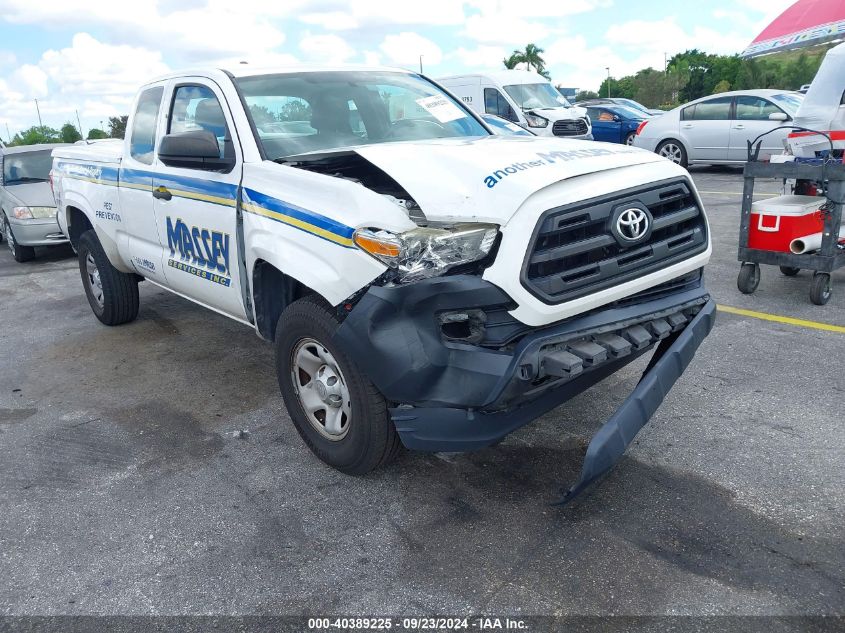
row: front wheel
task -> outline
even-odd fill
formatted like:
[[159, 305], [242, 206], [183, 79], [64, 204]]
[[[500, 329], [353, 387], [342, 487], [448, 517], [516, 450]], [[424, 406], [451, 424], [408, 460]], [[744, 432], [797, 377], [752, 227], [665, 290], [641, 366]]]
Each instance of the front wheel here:
[[278, 380], [284, 402], [297, 431], [315, 455], [327, 464], [347, 474], [363, 474], [391, 461], [398, 455], [401, 445], [383, 396], [358, 368], [355, 362], [334, 345], [333, 336], [339, 324], [330, 307], [317, 297], [306, 297], [293, 302], [281, 315], [276, 329], [275, 358]]
[[759, 284], [761, 275], [759, 265], [755, 263], [743, 263], [740, 270], [737, 280], [737, 286], [740, 292], [744, 294], [753, 294], [756, 290]]
[[16, 262], [23, 263], [29, 261], [35, 258], [35, 251], [34, 247], [21, 245], [17, 243], [10, 224], [7, 218], [3, 217], [3, 234], [9, 249]]
[[816, 305], [825, 305], [829, 300], [832, 294], [831, 282], [831, 278], [829, 274], [816, 272], [813, 277], [810, 290], [810, 300]]
[[87, 230], [79, 239], [78, 257], [80, 272], [87, 299], [96, 317], [103, 323], [110, 326], [119, 325], [133, 321], [137, 316], [139, 308], [139, 296], [137, 279], [134, 275], [118, 271], [110, 262], [94, 230]]

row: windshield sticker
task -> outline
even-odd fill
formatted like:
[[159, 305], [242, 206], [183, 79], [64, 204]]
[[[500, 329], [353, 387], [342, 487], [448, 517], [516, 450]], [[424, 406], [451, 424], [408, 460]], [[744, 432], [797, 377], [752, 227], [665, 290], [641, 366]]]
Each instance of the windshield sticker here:
[[458, 107], [444, 96], [436, 95], [428, 97], [417, 99], [416, 103], [426, 110], [441, 123], [446, 123], [458, 119], [466, 117], [466, 114]]
[[484, 178], [485, 185], [491, 189], [500, 181], [509, 175], [537, 167], [551, 165], [558, 161], [566, 162], [567, 161], [616, 154], [630, 153], [638, 150], [623, 146], [615, 149], [598, 148], [562, 151], [558, 150], [550, 152], [538, 152], [535, 159], [515, 163], [496, 170]]

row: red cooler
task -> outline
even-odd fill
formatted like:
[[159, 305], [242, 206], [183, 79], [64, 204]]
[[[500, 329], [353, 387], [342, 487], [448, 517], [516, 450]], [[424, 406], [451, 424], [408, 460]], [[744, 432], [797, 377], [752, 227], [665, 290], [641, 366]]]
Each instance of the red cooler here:
[[790, 242], [795, 239], [818, 233], [823, 231], [823, 219], [820, 208], [827, 200], [823, 197], [792, 195], [787, 195], [758, 201], [752, 204], [748, 244], [748, 248], [769, 251], [790, 252]]

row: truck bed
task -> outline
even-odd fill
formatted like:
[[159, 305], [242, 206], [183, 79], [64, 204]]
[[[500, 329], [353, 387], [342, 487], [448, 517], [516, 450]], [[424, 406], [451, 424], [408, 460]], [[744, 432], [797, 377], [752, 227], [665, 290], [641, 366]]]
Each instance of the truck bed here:
[[58, 148], [53, 151], [53, 156], [63, 158], [82, 161], [118, 164], [121, 162], [124, 148], [124, 143], [122, 139], [110, 139], [83, 144], [76, 144]]

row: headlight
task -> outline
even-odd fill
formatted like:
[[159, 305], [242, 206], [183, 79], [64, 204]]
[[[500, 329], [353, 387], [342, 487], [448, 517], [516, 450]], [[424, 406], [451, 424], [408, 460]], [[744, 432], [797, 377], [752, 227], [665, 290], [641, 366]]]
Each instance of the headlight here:
[[56, 207], [32, 206], [34, 207], [14, 207], [12, 210], [13, 216], [17, 219], [40, 219], [56, 217]]
[[544, 128], [548, 126], [549, 121], [543, 117], [532, 114], [524, 113], [527, 122], [530, 127], [540, 128]]
[[472, 223], [456, 225], [448, 229], [422, 227], [399, 234], [381, 230], [358, 229], [352, 239], [357, 246], [377, 259], [400, 273], [399, 282], [408, 282], [438, 276], [455, 266], [479, 260], [486, 256], [494, 245], [498, 232], [497, 225]]

